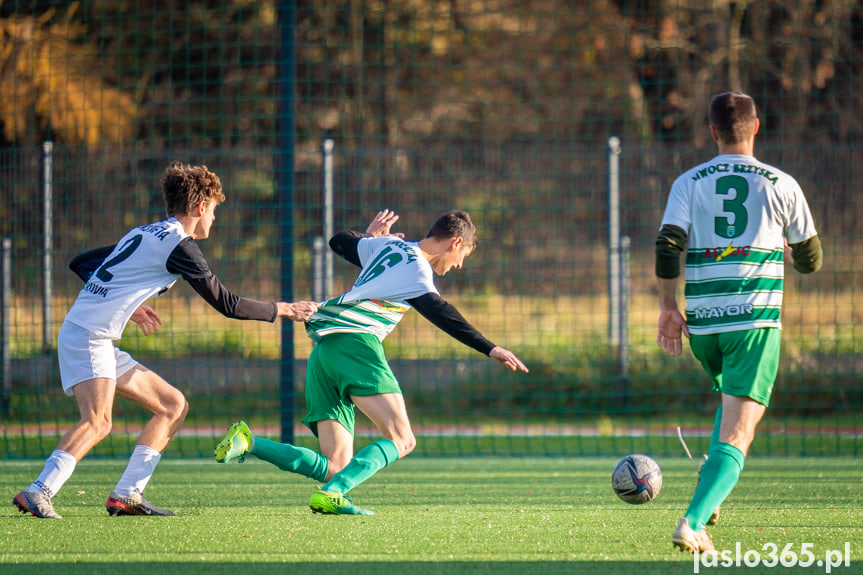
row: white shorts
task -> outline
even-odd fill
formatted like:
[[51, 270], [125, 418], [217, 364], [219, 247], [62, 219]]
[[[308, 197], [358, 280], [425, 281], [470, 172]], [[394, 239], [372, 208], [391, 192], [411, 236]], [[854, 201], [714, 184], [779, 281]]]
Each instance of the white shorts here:
[[58, 335], [58, 355], [62, 387], [66, 395], [73, 395], [72, 389], [77, 383], [96, 378], [109, 378], [115, 380], [139, 364], [129, 354], [115, 347], [111, 339], [99, 338], [87, 330], [64, 320]]

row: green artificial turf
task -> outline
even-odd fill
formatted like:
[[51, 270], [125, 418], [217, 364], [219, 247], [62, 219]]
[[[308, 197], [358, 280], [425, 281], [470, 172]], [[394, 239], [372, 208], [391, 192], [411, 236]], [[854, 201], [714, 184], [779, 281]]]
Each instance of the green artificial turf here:
[[[251, 458], [242, 465], [166, 457], [160, 465], [145, 494], [155, 505], [176, 511], [176, 518], [109, 517], [103, 504], [125, 466], [125, 460], [84, 460], [54, 502], [63, 520], [41, 520], [20, 514], [11, 504], [12, 496], [31, 482], [41, 469], [42, 461], [4, 462], [0, 465], [0, 484], [7, 504], [0, 516], [0, 573], [209, 573], [336, 573], [388, 575], [403, 573], [564, 574], [694, 573], [693, 557], [673, 549], [669, 539], [693, 492], [697, 474], [685, 458], [659, 458], [664, 480], [659, 498], [639, 507], [620, 502], [609, 486], [616, 458], [408, 458], [386, 469], [352, 492], [355, 502], [376, 512], [374, 516], [353, 517], [313, 515], [306, 505], [316, 483]], [[863, 573], [863, 513], [860, 483], [863, 461], [853, 458], [751, 458], [747, 462], [739, 484], [723, 507], [720, 523], [711, 529], [717, 549], [756, 551], [766, 558], [771, 545], [799, 554], [807, 543], [815, 559], [824, 562], [828, 551], [851, 549], [851, 566], [833, 566], [832, 573]], [[737, 568], [700, 566], [700, 573], [825, 573], [827, 564], [805, 568], [743, 566]]]

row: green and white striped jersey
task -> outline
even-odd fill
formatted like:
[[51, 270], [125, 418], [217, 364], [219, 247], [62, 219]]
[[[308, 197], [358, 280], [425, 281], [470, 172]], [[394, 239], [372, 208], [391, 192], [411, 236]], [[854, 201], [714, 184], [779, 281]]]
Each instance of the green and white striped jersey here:
[[409, 242], [394, 236], [361, 238], [356, 246], [362, 269], [351, 289], [340, 297], [322, 303], [318, 310], [306, 323], [306, 333], [314, 342], [331, 333], [371, 333], [382, 341], [395, 327], [411, 307], [406, 301], [428, 293], [439, 294], [434, 282], [434, 272], [416, 242]]
[[721, 155], [686, 172], [673, 182], [662, 223], [678, 226], [688, 233], [688, 248], [685, 266], [686, 320], [692, 334], [707, 334], [766, 327], [781, 328], [781, 311], [784, 275], [784, 237], [790, 243], [799, 243], [817, 234], [809, 207], [798, 183], [789, 175], [749, 155]]

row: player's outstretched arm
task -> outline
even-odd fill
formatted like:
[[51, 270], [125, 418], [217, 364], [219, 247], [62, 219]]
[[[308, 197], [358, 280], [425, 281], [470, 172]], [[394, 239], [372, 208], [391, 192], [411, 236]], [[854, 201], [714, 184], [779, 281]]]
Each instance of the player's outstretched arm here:
[[437, 293], [427, 293], [421, 296], [407, 300], [419, 313], [437, 327], [458, 341], [488, 356], [493, 358], [514, 371], [518, 370], [528, 372], [526, 366], [511, 352], [494, 344], [486, 338], [473, 326], [469, 323], [453, 305], [445, 301]]
[[489, 356], [496, 360], [513, 371], [519, 370], [528, 374], [529, 371], [522, 361], [517, 358], [512, 352], [503, 348], [496, 346], [490, 351]]
[[277, 313], [278, 317], [285, 317], [293, 321], [302, 322], [307, 321], [318, 310], [318, 304], [310, 301], [301, 301], [293, 303], [281, 302], [277, 302]]

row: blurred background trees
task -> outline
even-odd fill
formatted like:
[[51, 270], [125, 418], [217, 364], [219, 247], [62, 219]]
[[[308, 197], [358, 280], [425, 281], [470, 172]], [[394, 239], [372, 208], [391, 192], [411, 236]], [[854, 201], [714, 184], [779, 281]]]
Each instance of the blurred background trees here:
[[[669, 184], [676, 174], [714, 151], [703, 121], [710, 95], [730, 89], [746, 90], [756, 98], [763, 122], [757, 149], [762, 159], [782, 165], [819, 194], [812, 200], [818, 221], [830, 221], [836, 232], [855, 233], [857, 148], [861, 127], [863, 5], [850, 0], [808, 1], [607, 0], [564, 2], [557, 0], [299, 0], [296, 4], [295, 208], [299, 242], [309, 245], [320, 221], [321, 143], [328, 136], [336, 141], [337, 225], [356, 225], [367, 206], [438, 210], [455, 205], [482, 212], [482, 223], [501, 244], [489, 247], [484, 264], [506, 286], [514, 280], [506, 274], [510, 253], [522, 258], [542, 276], [557, 277], [554, 266], [574, 244], [605, 244], [606, 140], [614, 134], [623, 141], [623, 224], [636, 250], [649, 250]], [[160, 213], [157, 176], [171, 158], [210, 164], [222, 175], [230, 201], [241, 208], [225, 216], [247, 246], [270, 245], [276, 232], [273, 157], [280, 141], [278, 91], [291, 84], [278, 77], [282, 57], [278, 0], [88, 1], [1, 0], [0, 11], [0, 234], [35, 238], [39, 220], [28, 201], [38, 184], [40, 142], [53, 139], [62, 177], [61, 200], [72, 213], [119, 213], [118, 226], [132, 225], [143, 212]], [[93, 243], [116, 233], [112, 229], [82, 225], [73, 218], [58, 224], [62, 242]], [[226, 247], [241, 262], [250, 253]]]
[[[648, 142], [703, 142], [702, 117], [710, 94], [722, 89], [742, 89], [754, 94], [766, 116], [765, 131], [784, 139], [816, 139], [823, 142], [853, 142], [859, 130], [858, 106], [860, 75], [861, 6], [858, 2], [758, 1], [587, 1], [560, 3], [554, 0], [335, 0], [316, 2], [297, 2], [298, 137], [316, 147], [319, 133], [328, 132], [349, 146], [359, 146], [364, 138], [394, 147], [447, 141], [507, 141], [536, 136], [590, 141], [607, 133], [631, 133]], [[273, 145], [278, 84], [278, 6], [276, 0], [177, 1], [172, 0], [55, 2], [6, 0], [0, 4], [0, 120], [4, 144], [26, 145], [46, 139], [94, 146], [124, 143], [147, 147], [227, 148]]]

